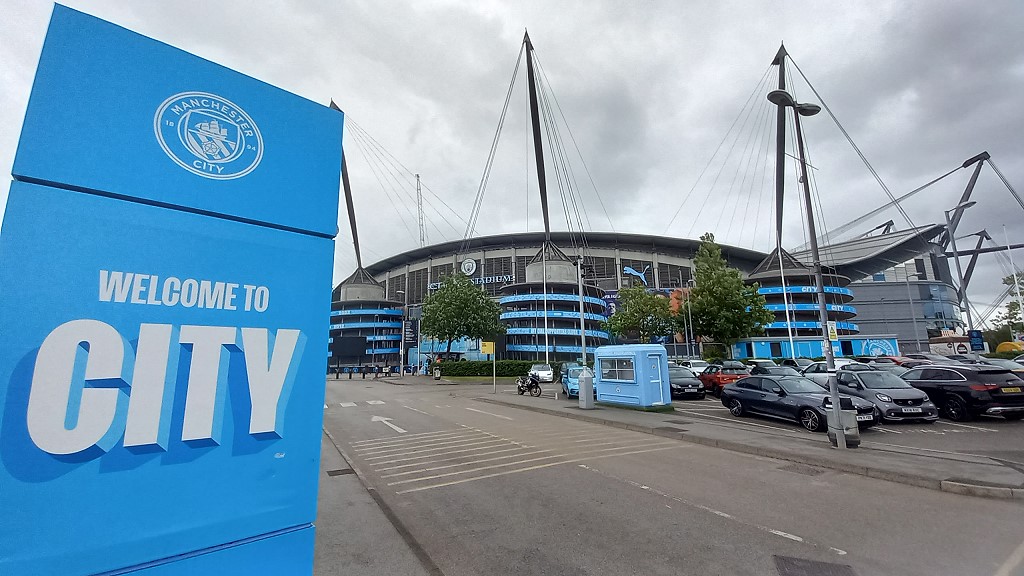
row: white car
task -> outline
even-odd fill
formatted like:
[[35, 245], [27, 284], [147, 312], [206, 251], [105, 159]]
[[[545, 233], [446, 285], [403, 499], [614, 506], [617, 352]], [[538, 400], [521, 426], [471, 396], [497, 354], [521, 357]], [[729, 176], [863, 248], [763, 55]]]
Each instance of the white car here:
[[[829, 376], [835, 376], [835, 371], [828, 371], [826, 362], [822, 361], [818, 361], [811, 364], [804, 368], [802, 372], [803, 376], [812, 380], [823, 387], [828, 387], [828, 380]], [[852, 364], [861, 364], [854, 360], [846, 358], [834, 358], [834, 364], [837, 369]]]
[[533, 364], [530, 369], [530, 374], [537, 377], [540, 382], [546, 382], [550, 383], [554, 381], [554, 372], [552, 368], [549, 364]]
[[702, 373], [710, 364], [704, 360], [678, 360], [674, 362], [680, 366], [688, 368], [696, 374]]

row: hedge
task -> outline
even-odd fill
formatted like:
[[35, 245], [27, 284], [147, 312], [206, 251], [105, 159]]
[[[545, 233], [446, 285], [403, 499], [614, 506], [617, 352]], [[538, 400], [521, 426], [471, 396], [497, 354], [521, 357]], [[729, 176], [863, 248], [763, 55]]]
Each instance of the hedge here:
[[[446, 361], [431, 364], [430, 369], [431, 375], [434, 368], [440, 368], [442, 377], [449, 376], [485, 376], [490, 377], [495, 369], [497, 376], [514, 377], [528, 374], [531, 366], [539, 362], [527, 360], [497, 360], [496, 365], [489, 361]], [[560, 378], [562, 362], [550, 362], [555, 374], [555, 379]]]

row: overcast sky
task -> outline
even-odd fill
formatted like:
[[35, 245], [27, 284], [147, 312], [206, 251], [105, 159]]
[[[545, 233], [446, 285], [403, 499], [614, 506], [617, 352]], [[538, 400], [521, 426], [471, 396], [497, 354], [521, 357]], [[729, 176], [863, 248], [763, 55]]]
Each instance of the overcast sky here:
[[[462, 238], [526, 28], [573, 139], [563, 126], [563, 142], [574, 153], [576, 145], [591, 175], [574, 159], [574, 171], [589, 229], [696, 237], [709, 230], [723, 243], [770, 251], [772, 176], [765, 178], [763, 146], [769, 133], [762, 80], [781, 41], [895, 195], [902, 195], [986, 149], [1013, 187], [1024, 193], [1024, 34], [1024, 4], [1017, 0], [978, 2], [545, 2], [445, 1], [178, 2], [67, 2], [72, 6], [324, 104], [334, 98], [346, 115], [409, 171], [420, 173], [425, 187], [428, 243]], [[351, 126], [344, 135], [366, 263], [418, 246], [412, 180], [387, 184], [393, 165], [384, 164]], [[543, 229], [528, 137], [524, 72], [515, 88], [476, 230], [484, 234]], [[0, 27], [0, 169], [9, 173], [51, 8], [47, 2], [7, 1]], [[834, 228], [888, 201], [833, 122], [824, 114], [803, 121], [825, 227]], [[975, 193], [978, 205], [966, 212], [962, 234], [985, 228], [1002, 244], [1004, 223], [1012, 242], [1024, 242], [1024, 213], [991, 169], [984, 169]], [[970, 175], [962, 169], [905, 205], [915, 224], [942, 222], [942, 210], [955, 205]], [[969, 294], [981, 310], [997, 296], [1002, 270], [993, 255], [983, 256]], [[792, 166], [783, 243], [790, 248], [804, 242]], [[346, 215], [342, 212], [335, 259], [336, 282], [355, 268]], [[566, 221], [556, 190], [552, 190], [552, 227], [565, 230]], [[863, 225], [862, 232], [891, 218], [902, 228], [907, 225], [894, 210]], [[799, 100], [819, 102], [799, 77], [792, 88]], [[708, 162], [725, 139], [716, 162]]]

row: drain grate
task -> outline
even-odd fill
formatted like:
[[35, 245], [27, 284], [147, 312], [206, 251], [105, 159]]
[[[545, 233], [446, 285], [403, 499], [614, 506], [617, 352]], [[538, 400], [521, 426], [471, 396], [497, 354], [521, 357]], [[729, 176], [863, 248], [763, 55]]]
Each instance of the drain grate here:
[[774, 558], [777, 570], [781, 576], [856, 576], [856, 574], [850, 566], [846, 565], [814, 561], [800, 558], [775, 555]]
[[326, 472], [328, 476], [332, 477], [336, 476], [354, 474], [354, 470], [350, 469], [340, 469], [338, 470], [330, 470]]
[[788, 465], [779, 468], [779, 470], [810, 476], [817, 476], [823, 474], [826, 470], [812, 466], [797, 463]]

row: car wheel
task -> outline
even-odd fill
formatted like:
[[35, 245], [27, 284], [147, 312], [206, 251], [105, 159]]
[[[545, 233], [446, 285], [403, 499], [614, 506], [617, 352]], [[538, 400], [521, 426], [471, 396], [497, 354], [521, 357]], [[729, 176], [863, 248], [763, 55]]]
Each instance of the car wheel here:
[[1014, 421], [1023, 419], [1024, 417], [1024, 413], [1011, 413], [1009, 414], [1004, 414], [1004, 419]]
[[800, 411], [800, 422], [803, 427], [809, 431], [814, 432], [820, 432], [824, 428], [822, 420], [818, 413], [811, 409], [807, 408]]
[[949, 419], [957, 422], [970, 420], [970, 414], [968, 411], [966, 403], [959, 395], [951, 394], [946, 397], [943, 406], [944, 415]]
[[733, 416], [739, 417], [743, 416], [745, 412], [745, 408], [739, 400], [734, 398], [729, 401], [728, 408]]

